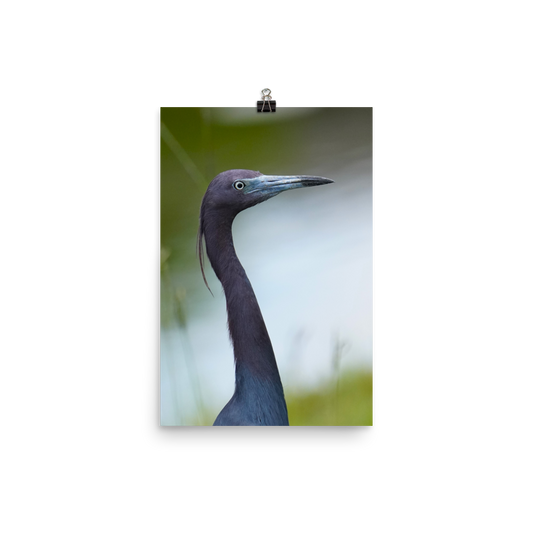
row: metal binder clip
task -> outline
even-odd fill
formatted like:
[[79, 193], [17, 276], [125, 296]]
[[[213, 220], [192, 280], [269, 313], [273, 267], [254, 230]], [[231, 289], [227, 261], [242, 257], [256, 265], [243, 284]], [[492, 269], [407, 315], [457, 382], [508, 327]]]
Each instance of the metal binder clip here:
[[[257, 112], [276, 112], [276, 101], [272, 99], [271, 93], [270, 89], [266, 88], [261, 91], [262, 95], [262, 101], [257, 101]], [[268, 109], [265, 109], [265, 105], [268, 101]]]

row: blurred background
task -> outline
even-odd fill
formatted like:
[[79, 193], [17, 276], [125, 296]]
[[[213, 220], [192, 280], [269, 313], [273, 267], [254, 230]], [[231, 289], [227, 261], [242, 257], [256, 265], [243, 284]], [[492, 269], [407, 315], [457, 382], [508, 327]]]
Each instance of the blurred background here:
[[273, 345], [285, 392], [291, 425], [372, 425], [372, 108], [278, 108], [277, 113], [257, 113], [255, 108], [161, 108], [161, 362], [161, 425], [211, 425], [234, 391], [233, 354], [226, 326], [225, 296], [208, 263], [205, 272], [214, 297], [204, 285], [196, 252], [196, 241], [200, 203], [210, 181], [220, 172], [235, 168], [258, 170], [265, 174], [284, 175], [308, 174], [332, 178], [335, 184], [317, 188], [291, 190], [237, 215], [233, 228], [235, 247], [256, 293]]

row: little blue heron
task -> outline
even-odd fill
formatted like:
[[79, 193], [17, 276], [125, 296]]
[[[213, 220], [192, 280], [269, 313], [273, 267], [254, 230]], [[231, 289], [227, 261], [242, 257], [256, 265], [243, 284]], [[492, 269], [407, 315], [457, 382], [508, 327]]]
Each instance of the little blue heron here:
[[252, 286], [235, 252], [231, 230], [233, 221], [238, 213], [271, 198], [288, 189], [316, 186], [334, 182], [327, 178], [312, 176], [268, 176], [252, 170], [229, 170], [216, 176], [210, 184], [202, 200], [198, 238], [198, 248], [203, 278], [207, 285], [203, 265], [203, 252], [202, 243], [205, 238], [206, 251], [215, 273], [223, 287], [226, 299], [229, 332], [233, 344], [235, 365], [235, 392], [216, 419], [214, 425], [226, 426], [247, 425], [289, 425], [287, 409], [282, 385], [272, 345]]

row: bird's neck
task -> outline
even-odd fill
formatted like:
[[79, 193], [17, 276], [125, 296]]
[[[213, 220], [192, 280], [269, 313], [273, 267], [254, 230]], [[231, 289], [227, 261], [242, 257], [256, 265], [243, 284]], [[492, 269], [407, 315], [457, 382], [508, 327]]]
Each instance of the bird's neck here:
[[207, 253], [213, 268], [223, 287], [226, 297], [229, 331], [233, 343], [236, 369], [236, 377], [237, 387], [249, 376], [270, 382], [274, 385], [281, 387], [281, 382], [272, 346], [264, 320], [251, 284], [242, 265], [235, 252], [231, 230], [233, 219], [211, 224], [206, 227], [205, 236]]

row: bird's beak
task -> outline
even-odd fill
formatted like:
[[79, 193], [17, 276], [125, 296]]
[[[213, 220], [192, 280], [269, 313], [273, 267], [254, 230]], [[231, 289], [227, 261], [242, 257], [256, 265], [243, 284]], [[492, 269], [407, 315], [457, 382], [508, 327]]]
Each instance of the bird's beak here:
[[258, 192], [266, 196], [271, 197], [289, 189], [315, 186], [333, 183], [333, 180], [327, 178], [315, 176], [275, 176], [263, 175], [256, 178], [249, 179], [248, 187], [242, 192], [249, 193]]

